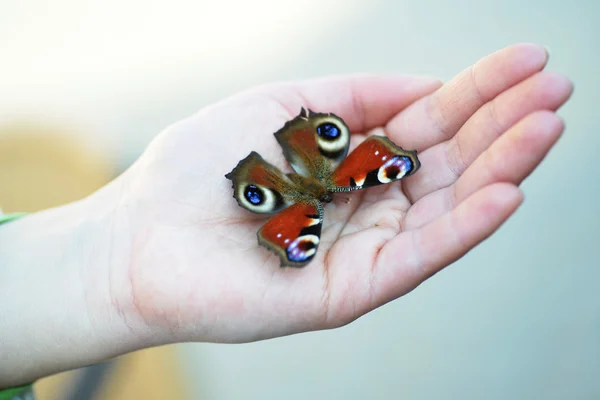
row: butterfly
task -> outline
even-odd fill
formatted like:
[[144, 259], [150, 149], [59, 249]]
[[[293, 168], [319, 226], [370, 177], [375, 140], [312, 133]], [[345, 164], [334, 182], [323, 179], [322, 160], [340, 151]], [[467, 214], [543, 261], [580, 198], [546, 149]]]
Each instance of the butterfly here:
[[254, 150], [224, 177], [232, 181], [233, 195], [239, 205], [252, 212], [262, 214], [274, 214], [258, 232], [258, 243], [277, 254], [281, 261], [281, 266], [303, 267], [314, 258], [319, 245], [324, 214], [323, 203], [330, 203], [335, 192], [349, 192], [394, 182], [413, 174], [419, 169], [420, 163], [415, 150], [407, 151], [396, 145], [385, 136], [370, 136], [348, 155], [350, 131], [344, 120], [332, 113], [318, 113], [302, 108], [298, 116], [288, 122], [274, 134], [294, 172], [285, 174], [267, 162]]

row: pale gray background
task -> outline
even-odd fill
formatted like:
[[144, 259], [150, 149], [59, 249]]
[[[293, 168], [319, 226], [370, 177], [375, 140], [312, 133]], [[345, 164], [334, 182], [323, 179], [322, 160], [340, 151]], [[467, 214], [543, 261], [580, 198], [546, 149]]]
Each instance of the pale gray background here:
[[575, 95], [559, 114], [566, 120], [567, 132], [543, 164], [523, 185], [526, 197], [523, 207], [493, 238], [407, 296], [368, 315], [342, 329], [300, 335], [246, 345], [189, 344], [178, 346], [199, 399], [366, 399], [600, 399], [600, 264], [597, 253], [600, 233], [600, 167], [596, 157], [600, 151], [600, 27], [600, 3], [593, 1], [456, 0], [450, 1], [277, 1], [159, 2], [139, 1], [92, 3], [64, 0], [55, 2], [0, 0], [0, 48], [4, 52], [0, 69], [0, 121], [44, 117], [55, 123], [75, 127], [83, 138], [110, 150], [123, 168], [130, 164], [159, 130], [205, 105], [258, 82], [358, 71], [399, 71], [432, 75], [448, 79], [484, 55], [514, 42], [533, 41], [550, 47], [549, 69], [567, 74], [575, 83]]

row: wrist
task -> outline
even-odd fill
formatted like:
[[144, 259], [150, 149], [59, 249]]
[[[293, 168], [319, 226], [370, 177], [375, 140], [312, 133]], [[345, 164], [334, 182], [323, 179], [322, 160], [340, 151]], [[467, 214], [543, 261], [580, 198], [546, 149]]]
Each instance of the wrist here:
[[118, 238], [113, 235], [117, 218], [116, 203], [109, 193], [112, 189], [106, 188], [91, 197], [71, 204], [31, 215], [0, 226], [0, 331], [0, 353], [2, 357], [0, 364], [0, 388], [13, 386], [30, 382], [40, 377], [94, 363], [132, 350], [140, 345], [140, 338], [135, 333], [135, 326], [129, 325], [119, 314], [113, 300], [122, 297], [117, 291], [126, 286], [126, 274], [114, 274], [118, 271], [126, 271], [116, 264], [127, 259], [117, 252], [126, 250], [114, 242], [126, 237], [126, 231]]

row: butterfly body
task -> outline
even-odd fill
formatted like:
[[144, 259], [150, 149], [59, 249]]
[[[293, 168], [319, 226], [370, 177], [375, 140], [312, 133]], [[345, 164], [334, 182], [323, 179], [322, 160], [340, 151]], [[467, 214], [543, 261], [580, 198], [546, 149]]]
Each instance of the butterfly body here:
[[322, 202], [328, 203], [332, 201], [332, 198], [330, 193], [324, 185], [318, 180], [314, 178], [305, 176], [295, 173], [286, 174], [293, 183], [297, 191], [297, 198], [301, 199], [305, 198], [307, 200], [317, 199]]
[[255, 213], [274, 214], [258, 232], [258, 242], [280, 256], [282, 266], [303, 267], [315, 257], [319, 245], [324, 212], [322, 203], [330, 203], [335, 192], [348, 192], [397, 181], [416, 172], [421, 167], [415, 151], [405, 151], [385, 137], [373, 136], [368, 138], [348, 155], [350, 132], [343, 120], [333, 114], [316, 113], [302, 109], [298, 116], [284, 125], [275, 135], [285, 155], [295, 172], [284, 174], [278, 169], [265, 161], [258, 153], [252, 152], [235, 167], [225, 178], [232, 180], [235, 198], [240, 206]]

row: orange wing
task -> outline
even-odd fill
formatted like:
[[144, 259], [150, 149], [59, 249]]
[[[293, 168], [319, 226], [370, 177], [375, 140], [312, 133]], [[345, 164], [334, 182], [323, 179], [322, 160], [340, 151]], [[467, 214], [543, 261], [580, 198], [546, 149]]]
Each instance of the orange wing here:
[[393, 182], [415, 173], [420, 168], [420, 162], [415, 151], [405, 151], [386, 137], [376, 136], [371, 136], [363, 142], [343, 160], [333, 173], [327, 187], [328, 191], [339, 192], [344, 192], [361, 189]]
[[316, 254], [320, 240], [323, 217], [323, 210], [321, 204], [316, 201], [312, 203], [296, 203], [268, 220], [258, 233], [258, 240], [260, 244], [279, 255], [282, 266], [302, 267], [311, 261]]

